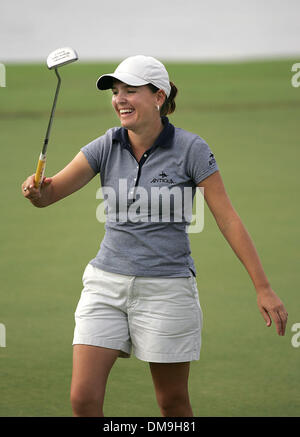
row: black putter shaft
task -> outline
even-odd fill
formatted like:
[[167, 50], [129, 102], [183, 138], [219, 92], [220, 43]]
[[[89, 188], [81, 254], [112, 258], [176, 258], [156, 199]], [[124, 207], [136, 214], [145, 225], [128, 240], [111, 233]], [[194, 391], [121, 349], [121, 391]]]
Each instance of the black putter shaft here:
[[57, 77], [58, 80], [55, 94], [53, 103], [50, 117], [43, 146], [42, 151], [40, 155], [35, 176], [35, 187], [37, 188], [41, 185], [44, 175], [46, 163], [46, 155], [48, 142], [49, 140], [50, 132], [54, 116], [56, 106], [57, 98], [59, 93], [61, 82], [61, 78], [57, 70], [57, 68], [55, 68], [55, 73]]
[[44, 141], [43, 149], [42, 150], [42, 154], [46, 154], [47, 148], [48, 143], [53, 120], [56, 107], [57, 98], [59, 93], [61, 82], [61, 78], [58, 72], [57, 68], [55, 68], [55, 73], [57, 77], [58, 80], [56, 90], [54, 99], [53, 103], [50, 117], [49, 122]]

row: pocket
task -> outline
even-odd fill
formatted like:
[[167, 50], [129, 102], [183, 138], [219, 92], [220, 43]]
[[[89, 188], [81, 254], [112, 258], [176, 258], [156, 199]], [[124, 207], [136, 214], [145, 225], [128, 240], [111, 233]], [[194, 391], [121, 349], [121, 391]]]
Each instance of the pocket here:
[[196, 288], [194, 287], [198, 285], [195, 284], [196, 280], [195, 282], [195, 277], [192, 275], [188, 277], [188, 280], [190, 285], [193, 290]]
[[199, 311], [200, 318], [201, 330], [203, 326], [203, 314], [201, 306], [199, 297], [199, 293], [198, 289], [197, 282], [196, 278], [193, 276], [192, 278], [193, 282], [194, 294], [197, 306]]
[[188, 279], [190, 286], [191, 292], [192, 290], [193, 295], [197, 302], [200, 307], [199, 297], [199, 293], [196, 278], [193, 276], [189, 276]]
[[194, 298], [198, 297], [198, 291], [196, 281], [194, 276], [192, 275], [187, 278], [190, 291], [190, 292]]

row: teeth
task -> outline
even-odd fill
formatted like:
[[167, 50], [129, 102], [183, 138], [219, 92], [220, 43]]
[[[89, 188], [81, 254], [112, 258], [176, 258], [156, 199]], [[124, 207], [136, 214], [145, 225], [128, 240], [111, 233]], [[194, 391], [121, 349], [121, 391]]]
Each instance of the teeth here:
[[120, 109], [120, 114], [130, 113], [134, 111], [130, 109], [122, 109], [121, 111]]

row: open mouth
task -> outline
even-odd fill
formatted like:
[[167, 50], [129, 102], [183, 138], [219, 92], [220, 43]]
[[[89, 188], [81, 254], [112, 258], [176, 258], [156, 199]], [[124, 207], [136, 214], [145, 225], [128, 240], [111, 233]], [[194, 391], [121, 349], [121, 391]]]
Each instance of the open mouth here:
[[120, 109], [119, 112], [120, 116], [125, 117], [131, 115], [134, 111], [134, 109], [127, 108], [125, 109]]

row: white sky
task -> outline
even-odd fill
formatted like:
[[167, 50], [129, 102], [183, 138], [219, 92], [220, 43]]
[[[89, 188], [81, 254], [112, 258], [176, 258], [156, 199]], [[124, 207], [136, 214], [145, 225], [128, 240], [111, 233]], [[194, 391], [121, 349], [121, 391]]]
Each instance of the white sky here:
[[142, 54], [151, 55], [166, 60], [212, 60], [275, 57], [292, 57], [300, 54], [300, 0], [147, 0], [116, 0], [112, 1], [92, 0], [7, 0], [2, 2], [0, 9], [0, 62], [19, 61], [43, 61], [51, 51], [59, 47], [70, 46], [76, 49], [81, 60], [117, 60], [133, 54]]

